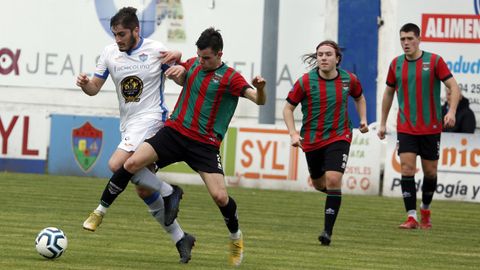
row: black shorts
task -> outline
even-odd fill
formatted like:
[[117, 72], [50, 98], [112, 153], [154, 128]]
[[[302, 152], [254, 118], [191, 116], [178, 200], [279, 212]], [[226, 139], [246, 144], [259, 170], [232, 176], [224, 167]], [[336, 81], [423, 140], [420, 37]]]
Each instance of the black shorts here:
[[441, 134], [417, 135], [408, 134], [404, 133], [398, 133], [397, 136], [398, 151], [398, 155], [408, 152], [418, 154], [422, 159], [429, 160], [438, 160], [440, 152], [440, 140]]
[[217, 173], [224, 174], [218, 147], [200, 142], [189, 138], [169, 127], [163, 127], [154, 136], [144, 141], [151, 145], [157, 154], [158, 158], [156, 163], [159, 168], [162, 168], [176, 162], [184, 161], [194, 170], [209, 173]]
[[336, 141], [321, 148], [305, 153], [308, 167], [310, 173], [311, 179], [317, 179], [324, 175], [326, 171], [336, 171], [344, 173], [346, 166], [348, 158], [350, 143], [341, 139], [340, 141]]

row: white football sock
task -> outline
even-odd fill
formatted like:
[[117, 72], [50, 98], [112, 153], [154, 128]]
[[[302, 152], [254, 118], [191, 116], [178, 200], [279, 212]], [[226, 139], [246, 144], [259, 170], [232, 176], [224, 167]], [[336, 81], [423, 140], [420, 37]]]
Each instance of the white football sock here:
[[412, 216], [416, 221], [417, 219], [417, 215], [416, 210], [410, 210], [407, 212], [408, 216]]
[[[170, 236], [174, 243], [178, 242], [184, 235], [184, 233], [176, 219], [170, 226], [165, 226], [164, 211], [164, 204], [162, 196], [158, 193], [154, 194], [149, 198], [147, 198], [149, 211], [156, 220], [164, 229]], [[153, 201], [149, 201], [149, 199], [153, 199]]]
[[230, 233], [230, 239], [235, 240], [240, 239], [240, 238], [242, 234], [241, 230], [239, 230], [235, 233]]
[[95, 211], [98, 211], [104, 214], [106, 214], [106, 213], [108, 209], [109, 208], [102, 206], [104, 205], [99, 204], [97, 208], [96, 207]]

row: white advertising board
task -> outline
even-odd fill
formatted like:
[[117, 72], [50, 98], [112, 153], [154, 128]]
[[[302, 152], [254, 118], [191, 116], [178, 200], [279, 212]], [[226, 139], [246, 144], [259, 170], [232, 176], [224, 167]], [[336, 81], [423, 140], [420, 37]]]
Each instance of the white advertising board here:
[[[480, 202], [480, 135], [476, 134], [442, 133], [441, 137], [440, 152], [440, 156], [438, 170], [438, 182], [434, 199], [455, 200], [459, 200], [475, 202]], [[396, 149], [396, 135], [389, 135], [386, 151], [385, 170], [384, 174], [383, 195], [388, 196], [401, 196], [401, 192], [400, 181], [401, 177], [400, 164]], [[419, 157], [417, 159], [417, 172], [415, 176], [418, 195], [421, 196], [421, 187], [423, 179], [423, 174]]]
[[373, 130], [371, 130], [367, 133], [364, 134], [360, 133], [358, 129], [353, 129], [353, 138], [350, 149], [347, 165], [343, 179], [342, 191], [345, 193], [354, 194], [366, 194], [375, 195], [380, 193], [380, 168], [381, 166], [379, 158], [381, 150], [381, 143]]
[[15, 113], [6, 111], [0, 111], [0, 159], [17, 159], [40, 160], [45, 160], [47, 155], [47, 150], [50, 128], [50, 123], [48, 115], [43, 111], [27, 111], [19, 113]]
[[[290, 147], [290, 137], [286, 129], [250, 128], [238, 128], [236, 147], [235, 168], [236, 176], [227, 178], [230, 185], [271, 189], [314, 191], [309, 178], [308, 168], [304, 153], [298, 148]], [[343, 179], [342, 192], [349, 194], [368, 194], [372, 195], [379, 194], [380, 164], [378, 159], [380, 144], [374, 133], [361, 134], [358, 130], [354, 129], [354, 138], [351, 145], [346, 170]]]

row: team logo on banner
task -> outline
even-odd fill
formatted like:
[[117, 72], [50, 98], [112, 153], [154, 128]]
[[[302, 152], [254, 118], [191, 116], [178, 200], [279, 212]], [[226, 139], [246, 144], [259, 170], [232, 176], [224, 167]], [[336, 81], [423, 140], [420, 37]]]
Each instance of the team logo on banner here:
[[17, 48], [15, 52], [7, 48], [2, 48], [0, 51], [0, 74], [2, 75], [6, 75], [13, 71], [15, 75], [19, 75], [19, 70], [18, 61], [20, 56], [21, 50]]
[[98, 157], [101, 150], [102, 144], [103, 132], [93, 126], [87, 120], [81, 127], [72, 130], [73, 153], [76, 161], [79, 166], [84, 172], [88, 172], [92, 168], [96, 161]]

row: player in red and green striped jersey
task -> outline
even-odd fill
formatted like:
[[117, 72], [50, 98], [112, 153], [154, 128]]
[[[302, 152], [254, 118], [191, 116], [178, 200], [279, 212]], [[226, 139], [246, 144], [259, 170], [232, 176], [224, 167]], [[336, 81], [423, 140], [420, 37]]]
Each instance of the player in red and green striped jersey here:
[[[292, 146], [301, 147], [305, 153], [312, 183], [316, 189], [326, 193], [324, 230], [318, 238], [322, 245], [330, 245], [334, 225], [341, 205], [341, 184], [348, 157], [350, 144], [352, 139], [352, 125], [348, 116], [348, 96], [353, 96], [360, 119], [360, 129], [362, 133], [368, 132], [366, 113], [366, 102], [362, 92], [361, 84], [355, 75], [338, 67], [342, 57], [339, 46], [333, 41], [327, 40], [320, 43], [316, 48], [316, 52], [305, 56], [304, 60], [315, 67], [298, 79], [289, 93], [283, 112], [284, 120], [289, 131]], [[301, 104], [303, 117], [300, 133], [296, 130], [293, 112], [298, 104]]]
[[230, 233], [230, 251], [229, 262], [233, 265], [237, 266], [241, 264], [243, 257], [243, 237], [239, 227], [236, 204], [233, 198], [228, 195], [224, 179], [224, 174], [219, 153], [219, 147], [235, 110], [239, 97], [245, 97], [259, 105], [265, 104], [266, 98], [264, 89], [266, 82], [262, 77], [258, 76], [252, 80], [253, 87], [235, 70], [222, 62], [223, 48], [223, 40], [219, 31], [212, 28], [207, 28], [196, 42], [198, 57], [190, 59], [181, 65], [177, 65], [170, 67], [166, 70], [165, 75], [183, 87], [171, 118], [166, 121], [165, 126], [151, 138], [147, 139], [113, 176], [110, 180], [115, 184], [122, 183], [129, 180], [135, 172], [154, 162], [161, 168], [176, 162], [184, 161], [201, 176], [210, 194], [220, 210]]
[[[420, 30], [418, 26], [412, 23], [406, 23], [400, 30], [400, 42], [404, 53], [393, 60], [389, 67], [385, 92], [383, 98], [381, 120], [378, 135], [380, 139], [385, 139], [387, 117], [396, 91], [399, 109], [397, 117], [397, 131], [398, 149], [401, 165], [401, 186], [404, 203], [407, 213], [407, 220], [398, 227], [405, 229], [415, 229], [419, 227], [426, 229], [432, 228], [430, 206], [436, 188], [440, 141], [440, 134], [442, 130], [442, 116], [440, 100], [440, 92], [441, 82], [452, 91], [452, 101], [449, 110], [443, 119], [443, 124], [447, 127], [455, 126], [455, 116], [460, 94], [458, 85], [444, 61], [439, 55], [424, 51], [419, 49], [420, 39]], [[420, 155], [424, 174], [422, 189], [421, 218], [420, 225], [417, 220], [415, 176], [417, 155]]]

